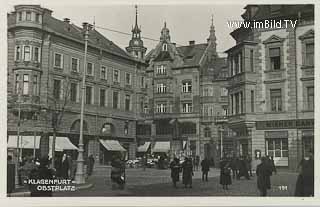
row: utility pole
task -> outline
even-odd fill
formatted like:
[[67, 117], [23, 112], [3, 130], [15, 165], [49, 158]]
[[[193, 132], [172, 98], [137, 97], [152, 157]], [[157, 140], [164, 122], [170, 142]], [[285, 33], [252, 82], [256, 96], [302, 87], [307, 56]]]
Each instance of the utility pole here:
[[76, 170], [75, 181], [77, 184], [81, 184], [85, 183], [84, 166], [84, 162], [83, 155], [84, 151], [83, 144], [83, 124], [84, 114], [85, 94], [85, 86], [87, 62], [87, 50], [88, 42], [89, 32], [92, 28], [92, 25], [88, 24], [87, 22], [83, 23], [83, 28], [85, 32], [84, 35], [85, 46], [84, 57], [84, 65], [83, 72], [81, 94], [82, 92], [81, 101], [81, 105], [80, 124], [80, 131], [79, 142], [78, 151], [77, 166]]
[[223, 128], [220, 128], [220, 157], [222, 160], [223, 154]]

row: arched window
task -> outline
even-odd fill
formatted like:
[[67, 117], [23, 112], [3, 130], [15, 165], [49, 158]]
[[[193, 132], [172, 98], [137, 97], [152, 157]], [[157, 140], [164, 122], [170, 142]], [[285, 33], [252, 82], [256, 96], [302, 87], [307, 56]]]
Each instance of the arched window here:
[[167, 43], [164, 43], [162, 46], [162, 51], [168, 51], [168, 47]]
[[[74, 121], [71, 127], [70, 131], [74, 132], [75, 133], [79, 133], [80, 131], [80, 121], [79, 119], [75, 121]], [[88, 126], [86, 121], [83, 121], [83, 130], [84, 132], [88, 132]]]
[[207, 137], [211, 137], [211, 129], [208, 127], [207, 126], [204, 130], [204, 136]]

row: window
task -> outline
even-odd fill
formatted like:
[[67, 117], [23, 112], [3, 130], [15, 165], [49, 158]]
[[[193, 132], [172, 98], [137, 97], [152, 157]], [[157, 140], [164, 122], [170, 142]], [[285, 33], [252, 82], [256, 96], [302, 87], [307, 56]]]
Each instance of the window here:
[[275, 112], [282, 111], [282, 102], [281, 93], [281, 89], [271, 89], [270, 92], [271, 107], [271, 111]]
[[275, 158], [278, 157], [288, 157], [288, 139], [275, 138], [273, 139], [266, 139], [267, 145], [266, 143], [267, 151], [267, 155], [272, 156]]
[[74, 72], [79, 72], [79, 59], [75, 58], [71, 58], [71, 70]]
[[234, 95], [230, 95], [231, 99], [231, 113], [233, 116], [234, 112]]
[[38, 47], [34, 47], [34, 51], [33, 60], [36, 62], [40, 62], [40, 48]]
[[60, 99], [61, 95], [61, 80], [58, 80], [54, 79], [53, 92], [53, 97], [56, 99]]
[[157, 66], [157, 75], [165, 75], [166, 73], [166, 67], [163, 65], [159, 65], [161, 66]]
[[30, 61], [31, 57], [30, 54], [30, 46], [24, 46], [24, 61]]
[[141, 80], [141, 88], [145, 88], [145, 79], [142, 75]]
[[16, 74], [15, 84], [15, 88], [16, 94], [20, 94], [20, 92], [21, 88], [19, 87], [21, 87], [20, 84], [21, 79], [20, 81], [21, 76], [18, 74]]
[[25, 95], [29, 94], [29, 75], [28, 74], [24, 74], [23, 77], [23, 95]]
[[118, 109], [119, 107], [119, 92], [114, 91], [113, 94], [113, 107], [114, 109]]
[[163, 103], [159, 104], [157, 104], [156, 111], [158, 113], [166, 113], [167, 111], [167, 104]]
[[235, 114], [239, 114], [240, 113], [239, 108], [240, 110], [240, 106], [239, 93], [236, 93], [235, 96]]
[[104, 80], [107, 80], [107, 71], [106, 67], [102, 66], [101, 69], [100, 74], [100, 78]]
[[310, 43], [306, 44], [306, 65], [309, 66], [314, 66], [314, 43]]
[[190, 81], [184, 81], [182, 84], [182, 92], [185, 93], [191, 93], [192, 91], [192, 82]]
[[21, 56], [21, 47], [20, 46], [16, 46], [15, 60], [18, 61], [20, 60]]
[[35, 75], [33, 77], [33, 94], [34, 96], [38, 96], [39, 95], [38, 84], [38, 77], [39, 76]]
[[254, 92], [255, 91], [251, 90], [251, 112], [254, 112], [254, 103], [255, 105], [254, 100]]
[[76, 83], [70, 83], [70, 100], [73, 102], [77, 102], [78, 92], [78, 84]]
[[128, 134], [129, 124], [128, 122], [125, 122], [124, 129], [124, 134], [127, 135]]
[[269, 51], [270, 65], [270, 69], [273, 70], [280, 70], [280, 62], [281, 64], [280, 57], [280, 49], [279, 47], [277, 48], [270, 48]]
[[206, 127], [204, 130], [204, 135], [206, 138], [211, 137], [211, 131], [209, 127]]
[[131, 99], [130, 95], [125, 95], [125, 111], [130, 111], [131, 107], [130, 104], [131, 106]]
[[168, 46], [165, 42], [162, 46], [162, 51], [167, 51], [168, 50]]
[[182, 106], [182, 112], [185, 113], [191, 113], [192, 111], [192, 103], [183, 103]]
[[167, 89], [165, 84], [161, 83], [162, 84], [157, 84], [157, 92], [160, 93], [166, 93]]
[[238, 55], [239, 61], [238, 62], [239, 66], [238, 69], [238, 73], [239, 73], [243, 72], [242, 63], [242, 54], [241, 51]]
[[18, 15], [18, 21], [22, 21], [22, 12], [19, 12]]
[[228, 94], [228, 90], [226, 88], [222, 87], [220, 93], [221, 91], [221, 96], [227, 96]]
[[85, 94], [86, 92], [85, 96], [86, 95], [85, 103], [88, 104], [92, 104], [93, 96], [93, 90], [92, 92], [93, 88], [90, 86], [86, 86]]
[[241, 114], [245, 111], [243, 109], [244, 103], [243, 105], [244, 101], [244, 98], [242, 90], [240, 93], [240, 112]]
[[26, 12], [26, 21], [31, 21], [31, 12]]
[[120, 75], [119, 72], [120, 74], [119, 70], [114, 69], [113, 72], [113, 82], [120, 83]]
[[307, 104], [308, 110], [314, 110], [314, 87], [307, 87]]
[[145, 105], [143, 111], [145, 114], [148, 114], [149, 112], [148, 106]]
[[99, 105], [102, 107], [105, 107], [106, 105], [106, 90], [104, 89], [100, 89], [100, 101]]
[[254, 72], [254, 56], [252, 48], [250, 51], [250, 71], [253, 72]]
[[131, 85], [131, 74], [129, 73], [125, 73], [125, 74], [126, 83], [125, 81], [126, 85]]
[[40, 14], [37, 13], [35, 16], [35, 21], [38, 23], [40, 23]]
[[203, 96], [209, 96], [209, 89], [208, 88], [204, 88], [203, 91]]
[[93, 76], [93, 72], [94, 68], [93, 63], [88, 62], [87, 65], [87, 75]]
[[56, 53], [55, 52], [54, 61], [54, 67], [61, 68], [62, 68], [63, 64], [63, 58], [62, 54]]

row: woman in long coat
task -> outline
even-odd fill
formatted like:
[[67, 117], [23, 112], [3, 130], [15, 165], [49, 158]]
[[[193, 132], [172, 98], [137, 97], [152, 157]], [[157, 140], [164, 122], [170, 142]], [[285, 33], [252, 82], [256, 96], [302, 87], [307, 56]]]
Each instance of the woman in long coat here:
[[69, 176], [68, 175], [70, 166], [69, 165], [69, 161], [66, 154], [63, 154], [60, 165], [60, 174], [63, 179], [68, 179]]
[[269, 189], [271, 188], [271, 184], [270, 177], [272, 174], [272, 169], [270, 165], [268, 163], [267, 158], [263, 157], [261, 159], [261, 164], [258, 165], [256, 170], [257, 178], [257, 186], [260, 192], [261, 197], [262, 196], [266, 196], [267, 194], [267, 189]]
[[232, 184], [231, 175], [231, 168], [229, 162], [225, 159], [223, 159], [220, 163], [220, 184], [223, 185], [223, 189], [229, 190], [228, 189], [228, 185], [231, 185]]
[[182, 164], [182, 168], [183, 172], [182, 176], [183, 180], [183, 184], [185, 185], [186, 189], [189, 184], [189, 188], [192, 188], [192, 183], [193, 169], [192, 160], [190, 158], [186, 158], [184, 162]]
[[314, 196], [314, 162], [313, 157], [311, 152], [308, 157], [303, 158], [299, 164], [300, 172], [298, 176], [298, 178], [296, 182], [295, 196], [307, 197], [308, 196]]
[[170, 163], [171, 175], [172, 180], [174, 188], [175, 187], [177, 187], [176, 184], [177, 181], [178, 183], [179, 179], [179, 175], [181, 168], [179, 161], [179, 159], [178, 158], [174, 158], [174, 160]]

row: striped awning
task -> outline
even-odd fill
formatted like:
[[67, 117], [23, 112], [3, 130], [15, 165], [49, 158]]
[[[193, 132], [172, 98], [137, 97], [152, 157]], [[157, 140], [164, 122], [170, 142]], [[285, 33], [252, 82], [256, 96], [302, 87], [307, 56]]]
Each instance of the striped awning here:
[[[40, 136], [19, 136], [19, 143], [18, 147], [24, 149], [39, 149], [40, 143]], [[10, 135], [8, 140], [7, 147], [8, 148], [17, 148], [17, 143], [18, 137], [15, 135]]]
[[[55, 151], [72, 150], [78, 150], [78, 148], [74, 145], [73, 144], [69, 139], [68, 137], [56, 137], [55, 144]], [[50, 136], [49, 149], [50, 150], [52, 148], [53, 138], [54, 137]]]
[[147, 152], [149, 148], [151, 143], [149, 142], [145, 142], [144, 144], [138, 147], [137, 151], [140, 152]]
[[164, 142], [156, 142], [154, 146], [152, 151], [155, 152], [164, 152], [168, 153], [166, 152], [170, 151], [170, 144], [169, 140], [168, 142], [162, 141]]
[[119, 142], [120, 141], [114, 140], [105, 140], [101, 139], [99, 140], [102, 145], [109, 151], [127, 151], [127, 150], [123, 148]]

